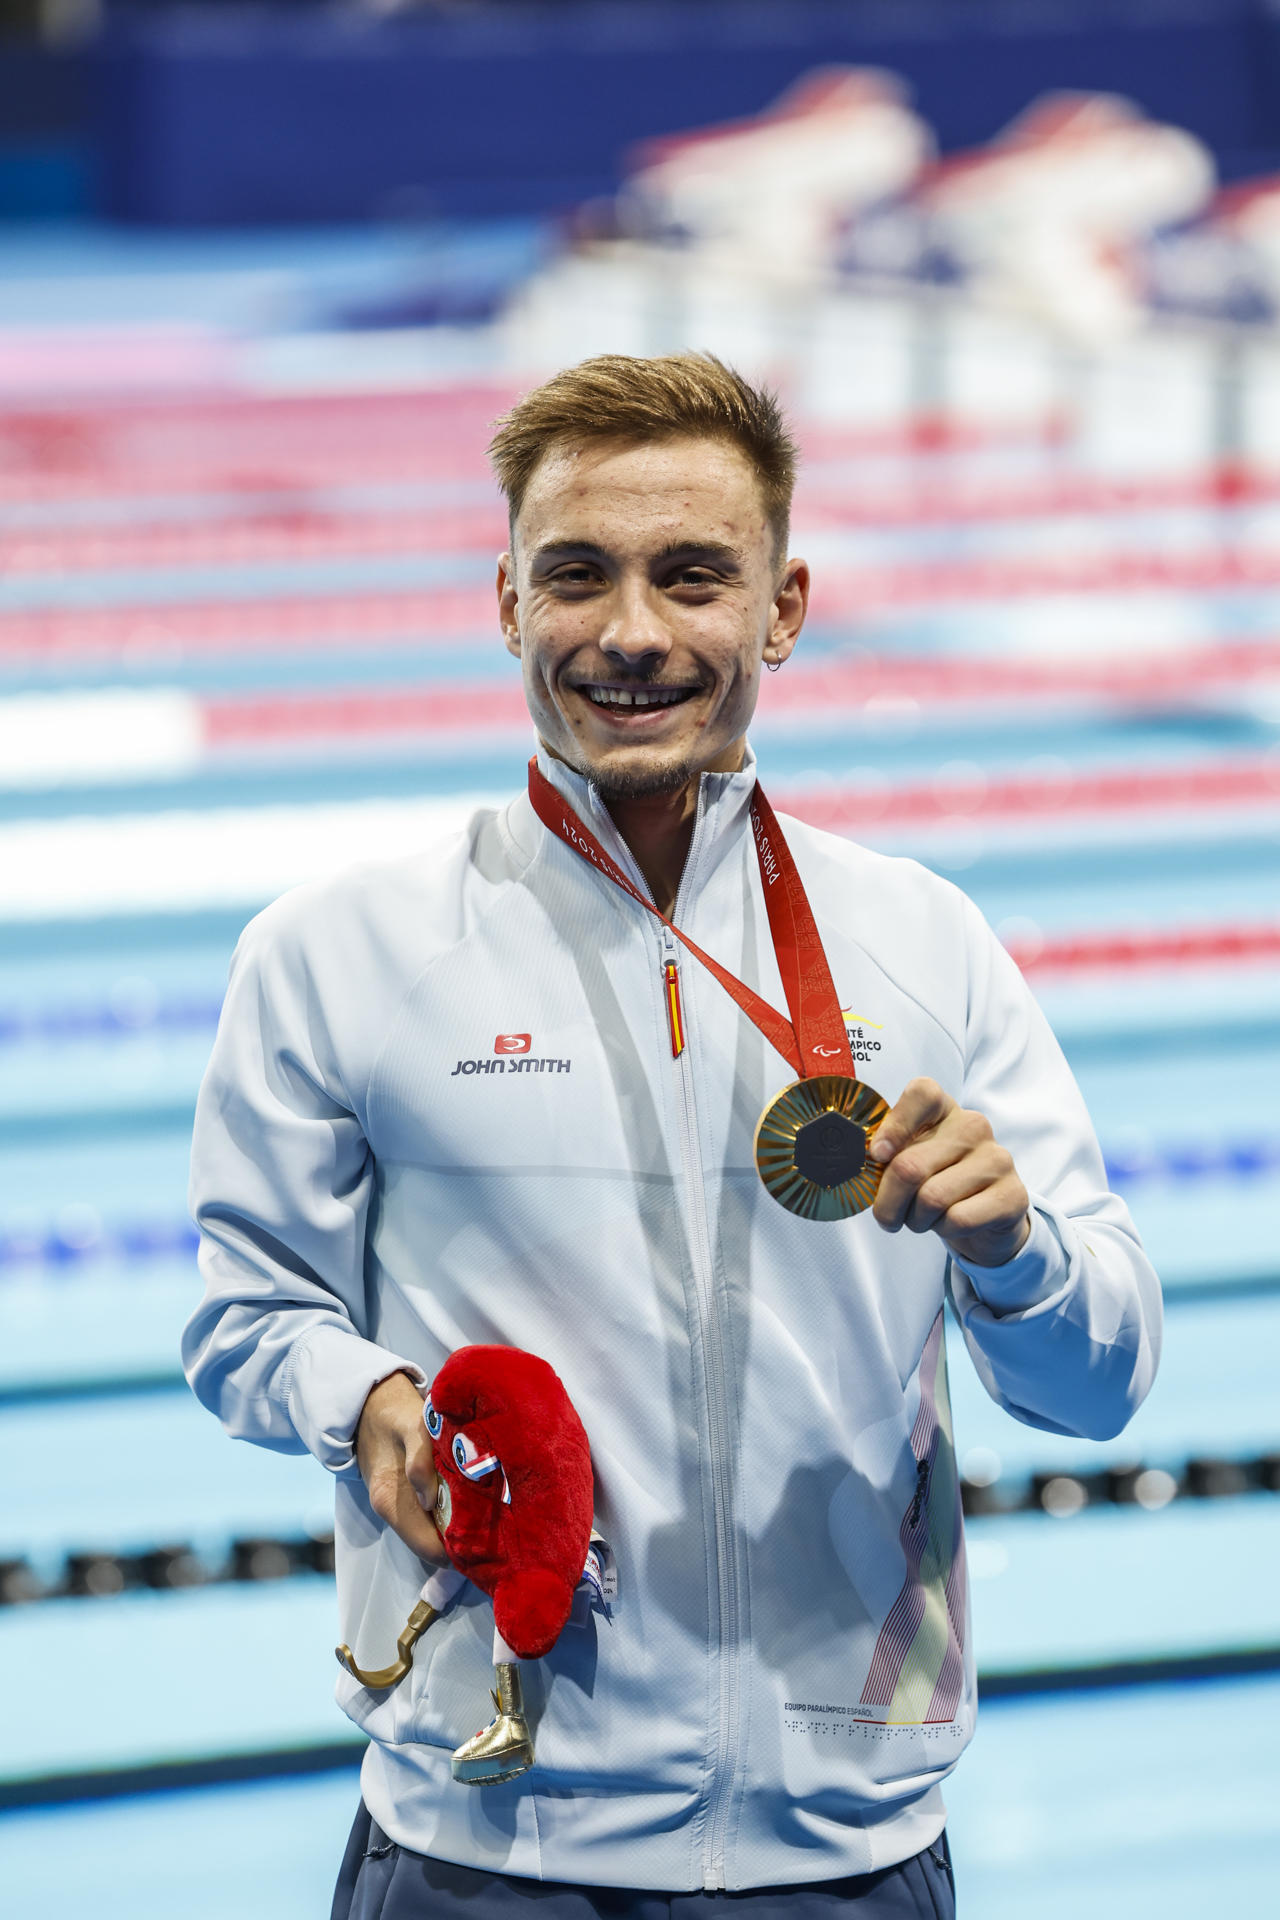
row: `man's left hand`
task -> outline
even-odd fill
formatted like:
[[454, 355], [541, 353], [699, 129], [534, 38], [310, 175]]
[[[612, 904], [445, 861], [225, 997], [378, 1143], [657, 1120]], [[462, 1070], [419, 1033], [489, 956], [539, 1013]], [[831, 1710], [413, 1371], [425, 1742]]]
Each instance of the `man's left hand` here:
[[1030, 1234], [1029, 1197], [1009, 1153], [995, 1141], [990, 1123], [982, 1113], [964, 1109], [930, 1078], [913, 1079], [876, 1131], [868, 1153], [884, 1168], [872, 1213], [886, 1231], [936, 1232], [953, 1253], [980, 1266], [1004, 1265], [1020, 1251]]

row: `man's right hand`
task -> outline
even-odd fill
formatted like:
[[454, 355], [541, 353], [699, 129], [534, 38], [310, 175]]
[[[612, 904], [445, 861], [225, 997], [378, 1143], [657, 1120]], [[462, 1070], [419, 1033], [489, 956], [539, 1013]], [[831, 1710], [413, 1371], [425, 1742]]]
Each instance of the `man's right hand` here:
[[424, 1425], [422, 1397], [407, 1375], [398, 1371], [374, 1387], [367, 1397], [357, 1427], [355, 1443], [357, 1463], [374, 1510], [422, 1560], [433, 1565], [448, 1565], [448, 1558], [431, 1514], [436, 1502], [438, 1481], [433, 1462], [431, 1443]]

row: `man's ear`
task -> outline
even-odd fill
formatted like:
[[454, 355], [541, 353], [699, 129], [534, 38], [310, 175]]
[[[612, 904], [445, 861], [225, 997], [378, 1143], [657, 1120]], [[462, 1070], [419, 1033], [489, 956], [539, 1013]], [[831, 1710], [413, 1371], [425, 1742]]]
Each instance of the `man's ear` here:
[[765, 661], [772, 666], [781, 666], [790, 656], [805, 620], [809, 600], [811, 579], [808, 563], [803, 558], [793, 558], [786, 562], [773, 602], [770, 628], [764, 650]]
[[496, 584], [501, 632], [508, 651], [518, 659], [521, 654], [521, 647], [518, 617], [518, 597], [514, 574], [514, 564], [510, 552], [504, 552], [498, 559]]

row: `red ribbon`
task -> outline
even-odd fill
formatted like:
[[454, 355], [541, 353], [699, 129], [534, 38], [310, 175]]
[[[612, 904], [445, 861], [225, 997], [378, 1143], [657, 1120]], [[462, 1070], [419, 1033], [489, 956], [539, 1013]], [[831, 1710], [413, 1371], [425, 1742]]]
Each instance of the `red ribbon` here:
[[752, 792], [750, 816], [772, 939], [791, 1019], [787, 1020], [757, 993], [713, 959], [673, 923], [627, 877], [531, 758], [529, 765], [529, 797], [542, 824], [666, 925], [686, 950], [700, 960], [801, 1079], [826, 1073], [857, 1079], [852, 1052], [822, 942], [796, 865], [771, 807], [757, 782]]

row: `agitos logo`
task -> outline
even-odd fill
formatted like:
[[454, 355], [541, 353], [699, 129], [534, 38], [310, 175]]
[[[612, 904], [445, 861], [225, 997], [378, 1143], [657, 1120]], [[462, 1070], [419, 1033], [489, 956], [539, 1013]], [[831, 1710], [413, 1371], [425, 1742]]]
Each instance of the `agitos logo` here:
[[564, 1059], [532, 1057], [532, 1035], [527, 1033], [504, 1033], [494, 1037], [493, 1057], [458, 1061], [450, 1077], [473, 1074], [567, 1072], [571, 1071], [571, 1061]]

